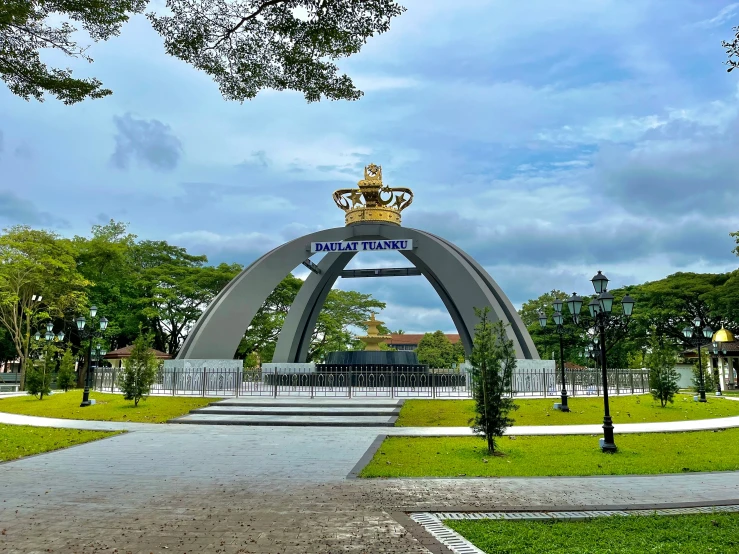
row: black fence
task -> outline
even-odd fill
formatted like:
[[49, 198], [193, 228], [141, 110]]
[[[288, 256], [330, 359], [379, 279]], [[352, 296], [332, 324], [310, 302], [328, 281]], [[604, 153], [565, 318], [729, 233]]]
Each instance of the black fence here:
[[[272, 369], [248, 368], [243, 370], [198, 368], [178, 369], [160, 369], [151, 393], [161, 395], [225, 396], [247, 396], [364, 397], [418, 398], [473, 398], [473, 377], [465, 370], [412, 368], [405, 366], [333, 366], [321, 372], [287, 367]], [[559, 397], [561, 389], [561, 374], [549, 368], [516, 370], [513, 375], [513, 396]], [[608, 394], [636, 394], [650, 391], [648, 370], [630, 369], [609, 369], [608, 374]], [[568, 395], [573, 396], [601, 395], [603, 390], [600, 370], [566, 370], [565, 378]], [[93, 377], [93, 389], [105, 392], [120, 392], [117, 385], [118, 369], [102, 368], [96, 370]]]

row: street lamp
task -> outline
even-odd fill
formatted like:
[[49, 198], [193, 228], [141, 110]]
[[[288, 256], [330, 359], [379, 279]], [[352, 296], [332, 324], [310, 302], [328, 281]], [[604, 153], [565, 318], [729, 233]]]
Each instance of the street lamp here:
[[[607, 363], [606, 358], [607, 349], [606, 344], [606, 330], [619, 325], [627, 326], [633, 311], [635, 301], [627, 294], [622, 298], [621, 303], [623, 312], [622, 316], [613, 314], [614, 296], [608, 292], [607, 287], [609, 280], [599, 271], [591, 280], [595, 292], [597, 296], [588, 303], [589, 312], [594, 321], [595, 334], [594, 339], [600, 360], [604, 403], [604, 413], [603, 424], [604, 436], [601, 440], [601, 451], [608, 453], [613, 453], [617, 451], [614, 439], [614, 430], [610, 413], [608, 390]], [[579, 316], [584, 300], [575, 293], [566, 301], [575, 324], [579, 323]]]
[[99, 331], [93, 324], [97, 314], [97, 306], [91, 306], [89, 311], [90, 317], [92, 321], [90, 327], [85, 328], [87, 322], [84, 316], [80, 316], [76, 319], [76, 323], [81, 339], [89, 338], [88, 354], [87, 361], [88, 361], [82, 402], [80, 406], [83, 407], [90, 406], [92, 403], [89, 398], [89, 393], [91, 381], [93, 349], [92, 345], [94, 339], [103, 334], [107, 327], [109, 321], [104, 317], [99, 318]]
[[[697, 346], [699, 369], [699, 402], [707, 402], [705, 391], [705, 387], [702, 363], [701, 351], [701, 347], [707, 344], [713, 336], [713, 330], [707, 325], [700, 330], [701, 320], [697, 315], [692, 321], [693, 327], [687, 325], [682, 331], [687, 343], [693, 346]], [[702, 333], [702, 337], [694, 332], [694, 328], [699, 329]]]
[[[561, 402], [559, 408], [562, 412], [569, 412], [568, 401], [568, 397], [566, 389], [566, 383], [563, 344], [563, 335], [567, 332], [563, 324], [563, 320], [562, 309], [563, 303], [561, 299], [556, 299], [553, 303], [554, 312], [553, 319], [556, 326], [555, 330], [559, 337], [560, 360], [561, 380], [562, 385], [561, 396]], [[542, 311], [538, 313], [538, 317], [541, 328], [545, 328], [547, 321], [546, 313]]]

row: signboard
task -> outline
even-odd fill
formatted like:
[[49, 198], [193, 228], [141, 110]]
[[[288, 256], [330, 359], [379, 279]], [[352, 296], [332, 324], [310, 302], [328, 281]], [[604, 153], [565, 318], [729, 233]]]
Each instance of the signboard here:
[[405, 251], [413, 249], [413, 240], [361, 240], [359, 241], [314, 242], [310, 244], [310, 253], [341, 252], [385, 251]]

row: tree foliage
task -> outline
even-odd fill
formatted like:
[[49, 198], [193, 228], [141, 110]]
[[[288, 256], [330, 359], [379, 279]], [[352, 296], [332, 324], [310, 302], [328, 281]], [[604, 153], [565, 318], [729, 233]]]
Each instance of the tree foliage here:
[[71, 242], [47, 231], [31, 229], [27, 226], [16, 226], [5, 230], [0, 237], [0, 322], [9, 333], [21, 365], [21, 388], [24, 384], [26, 364], [31, 348], [31, 336], [44, 320], [62, 315], [67, 311], [76, 309], [84, 300], [84, 288], [88, 283], [78, 272], [74, 249]]
[[133, 400], [135, 406], [149, 395], [151, 386], [155, 383], [158, 369], [160, 364], [151, 348], [151, 336], [140, 335], [134, 342], [130, 357], [125, 360], [121, 371], [118, 375], [118, 385], [126, 400]]
[[57, 387], [67, 392], [69, 388], [73, 387], [76, 381], [75, 370], [74, 366], [75, 362], [71, 349], [67, 348], [62, 356], [59, 364], [59, 368], [56, 381]]
[[43, 349], [43, 358], [39, 361], [31, 366], [29, 369], [26, 381], [26, 389], [27, 393], [37, 397], [42, 401], [44, 396], [51, 394], [51, 385], [56, 365], [56, 355], [57, 349], [52, 343], [46, 343]]
[[[310, 102], [323, 98], [357, 100], [362, 94], [347, 75], [341, 75], [334, 61], [356, 54], [371, 36], [387, 32], [392, 18], [401, 14], [405, 9], [394, 0], [166, 0], [167, 15], [148, 12], [147, 16], [153, 27], [163, 37], [166, 53], [189, 63], [214, 79], [226, 99], [242, 101], [254, 98], [259, 91], [266, 89], [299, 91]], [[69, 1], [5, 0], [0, 7], [0, 74], [13, 93], [27, 100], [33, 98], [42, 101], [45, 94], [50, 94], [69, 105], [88, 98], [100, 98], [112, 93], [98, 79], [75, 79], [69, 69], [49, 68], [39, 57], [41, 49], [52, 49], [69, 57], [93, 62], [85, 47], [77, 42], [78, 30], [71, 22], [78, 23], [94, 42], [103, 41], [118, 34], [122, 25], [133, 15], [143, 12], [149, 0], [75, 0]]]
[[[730, 41], [722, 41], [722, 46], [726, 49], [727, 59], [724, 64], [728, 65], [727, 72], [730, 72], [737, 67], [739, 67], [739, 26], [737, 26], [732, 28], [735, 33], [734, 38]], [[732, 234], [732, 236], [737, 236], [738, 234]]]
[[679, 390], [678, 382], [680, 377], [675, 368], [678, 361], [674, 346], [667, 344], [658, 337], [656, 333], [653, 333], [650, 340], [649, 350], [644, 359], [645, 364], [649, 371], [650, 390], [653, 397], [661, 402], [661, 406], [665, 407], [668, 402], [674, 403], [674, 396]]
[[4, 0], [0, 6], [0, 75], [13, 93], [27, 100], [33, 98], [42, 102], [45, 94], [51, 94], [66, 104], [73, 104], [87, 98], [100, 98], [110, 94], [110, 90], [103, 88], [99, 79], [75, 79], [69, 69], [50, 68], [40, 59], [40, 50], [52, 49], [69, 57], [92, 61], [86, 53], [86, 47], [77, 44], [75, 33], [77, 29], [70, 21], [79, 23], [94, 41], [105, 40], [119, 33], [122, 24], [126, 22], [131, 14], [142, 12], [146, 4], [146, 0], [51, 0]]
[[473, 350], [471, 357], [474, 401], [476, 414], [471, 428], [486, 439], [489, 454], [495, 454], [496, 438], [502, 437], [506, 428], [513, 424], [513, 420], [508, 417], [510, 412], [517, 408], [510, 395], [512, 388], [512, 375], [516, 365], [515, 349], [511, 340], [507, 337], [505, 324], [501, 321], [491, 322], [488, 308], [475, 310], [480, 322], [476, 325]]
[[424, 334], [416, 350], [419, 362], [431, 368], [450, 368], [459, 363], [464, 360], [464, 351], [460, 340], [457, 344], [452, 344], [448, 337], [442, 331], [438, 330], [436, 332]]

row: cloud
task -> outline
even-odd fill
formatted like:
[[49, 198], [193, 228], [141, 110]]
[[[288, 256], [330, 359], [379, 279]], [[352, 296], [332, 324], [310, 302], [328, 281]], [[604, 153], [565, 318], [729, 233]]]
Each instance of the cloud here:
[[720, 10], [715, 16], [708, 19], [699, 21], [695, 25], [698, 27], [708, 28], [722, 25], [728, 21], [735, 19], [735, 15], [739, 12], [739, 3], [731, 3]]
[[5, 191], [0, 191], [0, 219], [9, 225], [24, 224], [34, 226], [66, 227], [70, 224], [64, 219], [38, 209], [31, 201], [19, 197], [13, 193]]
[[175, 169], [180, 160], [182, 148], [181, 142], [172, 132], [169, 126], [155, 119], [148, 120], [138, 119], [128, 113], [113, 118], [117, 131], [115, 138], [116, 146], [111, 158], [112, 165], [119, 169], [128, 169], [132, 160], [156, 170], [163, 171], [169, 171]]

